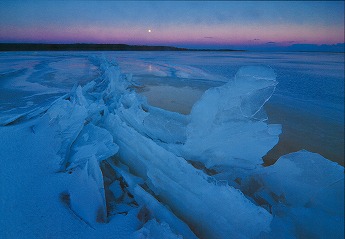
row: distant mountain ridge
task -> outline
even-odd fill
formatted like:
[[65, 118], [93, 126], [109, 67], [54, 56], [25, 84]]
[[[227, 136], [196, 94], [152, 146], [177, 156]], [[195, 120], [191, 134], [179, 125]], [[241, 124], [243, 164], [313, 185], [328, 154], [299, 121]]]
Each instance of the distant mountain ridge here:
[[336, 44], [323, 44], [319, 45], [315, 44], [294, 44], [288, 47], [289, 50], [292, 51], [314, 51], [333, 52], [344, 52], [345, 50], [345, 43], [338, 43]]
[[259, 45], [251, 46], [253, 45], [247, 46], [243, 46], [243, 49], [250, 51], [272, 52], [320, 52], [339, 53], [344, 53], [345, 49], [345, 43], [329, 44], [294, 44], [286, 46], [281, 46], [279, 42], [267, 42], [267, 43]]

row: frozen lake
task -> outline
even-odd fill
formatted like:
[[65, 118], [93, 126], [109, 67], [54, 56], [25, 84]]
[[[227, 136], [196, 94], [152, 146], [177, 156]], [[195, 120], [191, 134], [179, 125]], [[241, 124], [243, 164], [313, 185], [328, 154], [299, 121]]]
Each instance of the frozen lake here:
[[0, 54], [0, 153], [1, 169], [0, 238], [39, 237], [86, 238], [180, 238], [195, 239], [262, 238], [344, 238], [344, 167], [332, 161], [336, 161], [343, 165], [344, 97], [343, 54], [293, 53], [181, 52], [13, 52]]
[[98, 56], [103, 55], [118, 62], [123, 72], [133, 74], [133, 79], [138, 85], [137, 92], [147, 97], [148, 101], [151, 105], [186, 114], [190, 112], [192, 106], [208, 88], [221, 85], [232, 79], [240, 67], [251, 65], [261, 65], [270, 67], [276, 72], [278, 84], [274, 94], [265, 106], [269, 119], [269, 123], [281, 123], [283, 128], [279, 143], [264, 157], [266, 164], [271, 164], [282, 155], [303, 149], [319, 153], [330, 160], [335, 161], [343, 165], [344, 149], [344, 54], [332, 53], [272, 53], [250, 52], [8, 52], [0, 53], [0, 119], [2, 123], [8, 119], [40, 107], [48, 106], [57, 98], [71, 91], [72, 87], [78, 84], [83, 85], [98, 76], [97, 68], [92, 64], [92, 56]]

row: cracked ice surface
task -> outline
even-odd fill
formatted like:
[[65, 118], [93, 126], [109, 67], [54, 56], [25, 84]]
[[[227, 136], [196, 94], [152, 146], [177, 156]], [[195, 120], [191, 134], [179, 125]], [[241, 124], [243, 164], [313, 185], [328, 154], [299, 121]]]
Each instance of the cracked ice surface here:
[[[221, 86], [207, 90], [188, 115], [171, 112], [149, 105], [144, 97], [139, 95], [133, 90], [135, 86], [130, 75], [121, 73], [119, 67], [115, 62], [100, 58], [93, 58], [92, 62], [99, 72], [98, 77], [84, 86], [79, 86], [71, 93], [60, 98], [47, 109], [25, 115], [8, 124], [15, 126], [29, 120], [36, 122], [30, 129], [38, 134], [49, 127], [54, 128], [53, 136], [60, 139], [56, 169], [65, 187], [57, 187], [68, 211], [101, 235], [106, 230], [111, 230], [103, 225], [111, 225], [119, 220], [119, 214], [136, 222], [136, 232], [130, 235], [134, 238], [198, 238], [276, 238], [282, 231], [285, 238], [299, 238], [305, 236], [325, 238], [328, 234], [335, 238], [342, 238], [344, 234], [343, 195], [344, 178], [343, 167], [330, 162], [319, 155], [304, 151], [281, 157], [276, 164], [266, 168], [261, 166], [263, 156], [278, 142], [281, 126], [267, 123], [263, 107], [272, 95], [277, 83], [273, 69], [261, 67], [242, 67], [233, 79]], [[313, 229], [315, 223], [319, 228]]]

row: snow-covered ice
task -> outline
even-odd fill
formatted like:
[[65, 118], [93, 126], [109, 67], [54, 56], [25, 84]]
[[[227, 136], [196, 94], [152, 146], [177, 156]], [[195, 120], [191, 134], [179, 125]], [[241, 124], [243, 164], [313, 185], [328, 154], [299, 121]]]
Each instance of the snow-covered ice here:
[[[277, 85], [276, 74], [273, 69], [261, 66], [243, 67], [230, 79], [219, 79], [218, 86], [208, 89], [194, 105], [188, 116], [150, 105], [145, 97], [134, 91], [140, 86], [132, 79], [132, 75], [122, 73], [117, 63], [104, 57], [91, 57], [94, 79], [80, 86], [76, 86], [48, 105], [14, 117], [7, 117], [2, 122], [0, 142], [1, 174], [1, 197], [0, 238], [7, 238], [249, 238], [344, 238], [344, 168], [315, 153], [301, 151], [283, 156], [272, 166], [262, 167], [262, 157], [277, 144], [282, 130], [280, 124], [269, 124], [263, 106], [271, 97]], [[163, 64], [147, 69], [159, 76], [167, 72], [165, 76], [216, 81], [215, 77], [194, 67]], [[58, 64], [49, 64], [51, 68], [62, 67]]]

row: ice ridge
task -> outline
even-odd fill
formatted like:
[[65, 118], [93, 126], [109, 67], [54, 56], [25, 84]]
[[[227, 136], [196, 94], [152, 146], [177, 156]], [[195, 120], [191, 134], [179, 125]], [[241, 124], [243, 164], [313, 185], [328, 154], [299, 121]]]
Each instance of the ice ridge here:
[[[60, 171], [68, 175], [72, 183], [68, 189], [69, 206], [74, 213], [92, 227], [111, 221], [111, 205], [122, 207], [127, 211], [134, 207], [141, 208], [138, 216], [143, 223], [135, 235], [166, 233], [166, 238], [269, 238], [276, 238], [282, 231], [285, 238], [298, 238], [309, 235], [325, 239], [329, 234], [334, 238], [342, 238], [344, 234], [343, 192], [344, 180], [343, 167], [333, 163], [319, 155], [304, 151], [283, 156], [271, 167], [262, 167], [262, 158], [278, 141], [282, 126], [267, 124], [263, 106], [272, 95], [277, 84], [274, 71], [264, 67], [242, 67], [233, 80], [219, 87], [209, 89], [193, 107], [191, 114], [187, 116], [157, 108], [148, 104], [145, 98], [136, 93], [130, 75], [122, 74], [116, 62], [94, 57], [93, 62], [99, 69], [99, 77], [82, 87], [78, 86], [70, 96], [59, 99], [44, 113], [49, 119], [49, 124], [58, 126], [58, 134], [61, 139], [60, 156]], [[317, 222], [318, 228], [312, 227]]]

